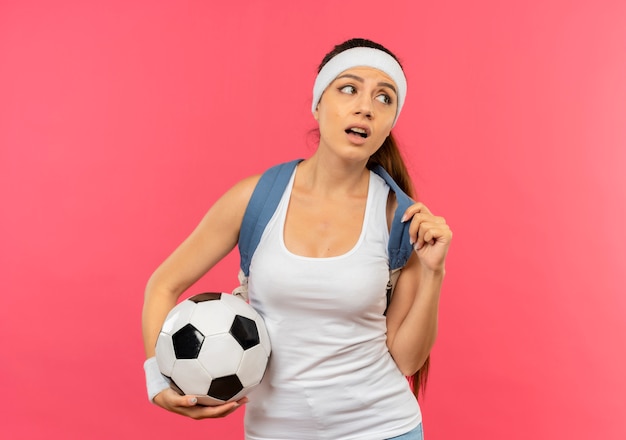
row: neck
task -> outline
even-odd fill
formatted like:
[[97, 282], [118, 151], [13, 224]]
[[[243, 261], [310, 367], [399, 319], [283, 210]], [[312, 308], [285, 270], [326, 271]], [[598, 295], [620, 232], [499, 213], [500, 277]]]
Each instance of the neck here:
[[302, 162], [299, 166], [297, 175], [298, 183], [309, 190], [325, 195], [359, 195], [363, 193], [367, 193], [367, 189], [369, 180], [369, 171], [366, 167], [366, 162], [348, 162], [336, 157], [328, 157], [320, 154], [318, 150], [312, 157]]

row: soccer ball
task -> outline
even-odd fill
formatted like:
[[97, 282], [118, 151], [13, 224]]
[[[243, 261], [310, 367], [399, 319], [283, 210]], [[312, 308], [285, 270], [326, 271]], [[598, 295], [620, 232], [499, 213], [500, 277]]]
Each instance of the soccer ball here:
[[167, 316], [156, 342], [156, 359], [161, 373], [169, 379], [171, 387], [181, 394], [196, 396], [199, 404], [212, 406], [241, 399], [260, 383], [265, 371], [271, 350], [270, 342], [264, 322], [258, 313], [245, 301], [230, 294], [222, 293], [202, 293], [189, 298], [176, 305]]

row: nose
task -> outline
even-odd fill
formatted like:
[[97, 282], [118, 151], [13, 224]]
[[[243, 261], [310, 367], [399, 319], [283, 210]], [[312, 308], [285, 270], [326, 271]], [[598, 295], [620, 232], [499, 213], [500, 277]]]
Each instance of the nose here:
[[364, 116], [370, 120], [373, 116], [373, 107], [372, 102], [370, 97], [365, 95], [366, 94], [361, 94], [356, 104], [355, 110], [355, 114]]

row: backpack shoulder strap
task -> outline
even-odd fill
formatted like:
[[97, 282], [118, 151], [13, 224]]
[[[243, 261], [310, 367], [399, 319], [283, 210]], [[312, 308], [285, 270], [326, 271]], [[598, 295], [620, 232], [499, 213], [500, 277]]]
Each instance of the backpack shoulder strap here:
[[395, 211], [391, 227], [388, 246], [390, 270], [394, 270], [402, 268], [407, 262], [413, 251], [413, 247], [410, 242], [409, 233], [408, 233], [410, 222], [401, 223], [402, 217], [407, 208], [415, 202], [403, 191], [382, 166], [377, 165], [371, 170], [384, 179], [387, 184], [395, 194], [398, 205]]
[[254, 190], [243, 217], [238, 243], [240, 255], [240, 268], [245, 276], [248, 277], [251, 260], [265, 228], [275, 211], [296, 166], [302, 159], [292, 161], [274, 166], [263, 173]]
[[[274, 213], [295, 168], [303, 159], [299, 159], [274, 166], [263, 173], [254, 190], [245, 212], [241, 227], [238, 245], [240, 254], [240, 267], [244, 274], [248, 277], [250, 262], [265, 228]], [[390, 269], [394, 270], [403, 267], [411, 255], [413, 247], [410, 243], [408, 234], [409, 222], [402, 223], [401, 219], [406, 209], [415, 202], [402, 190], [382, 166], [377, 165], [371, 170], [384, 179], [388, 186], [394, 191], [398, 205], [396, 209], [392, 223], [388, 247]]]

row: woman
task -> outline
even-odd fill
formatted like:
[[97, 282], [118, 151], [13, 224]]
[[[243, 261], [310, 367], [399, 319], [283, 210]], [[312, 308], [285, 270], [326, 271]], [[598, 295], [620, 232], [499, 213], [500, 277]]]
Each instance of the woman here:
[[[245, 425], [247, 439], [422, 439], [421, 415], [416, 395], [427, 368], [429, 354], [436, 338], [439, 295], [445, 271], [445, 259], [452, 235], [443, 218], [433, 215], [424, 204], [416, 203], [405, 211], [403, 221], [410, 221], [409, 235], [415, 250], [400, 275], [388, 308], [385, 296], [389, 273], [387, 246], [391, 221], [396, 205], [395, 197], [381, 178], [368, 169], [375, 164], [381, 164], [404, 190], [411, 193], [410, 179], [391, 134], [406, 97], [406, 79], [397, 58], [385, 48], [369, 40], [353, 39], [337, 46], [322, 61], [314, 87], [312, 112], [319, 125], [319, 144], [314, 154], [299, 164], [251, 261], [248, 289], [251, 303], [264, 318], [272, 343], [272, 355], [264, 380], [248, 398], [215, 407], [198, 406], [194, 397], [179, 395], [168, 387], [156, 369], [154, 347], [162, 322], [181, 294], [235, 247], [246, 206], [260, 176], [244, 179], [224, 194], [212, 207], [195, 230], [154, 273], [147, 284], [143, 315], [143, 327], [149, 396], [159, 407], [197, 419], [226, 416], [247, 402]], [[414, 395], [405, 376], [414, 376]]]

